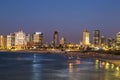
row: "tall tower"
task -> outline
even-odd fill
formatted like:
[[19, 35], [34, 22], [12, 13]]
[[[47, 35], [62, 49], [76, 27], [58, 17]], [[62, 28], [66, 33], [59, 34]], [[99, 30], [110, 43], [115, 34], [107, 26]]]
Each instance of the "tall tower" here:
[[101, 36], [100, 43], [101, 46], [104, 47], [106, 43], [106, 37], [105, 36]]
[[33, 41], [35, 46], [38, 47], [38, 48], [42, 46], [43, 42], [43, 33], [41, 32], [35, 32], [33, 35]]
[[100, 30], [94, 30], [93, 35], [93, 42], [94, 46], [99, 46], [100, 42]]
[[63, 47], [66, 43], [66, 40], [63, 36], [60, 41], [60, 43]]
[[84, 30], [83, 33], [83, 42], [82, 40], [83, 44], [84, 46], [85, 44], [85, 46], [90, 44], [90, 34], [88, 30]]
[[53, 39], [53, 43], [54, 47], [60, 46], [59, 45], [59, 35], [58, 31], [54, 31]]

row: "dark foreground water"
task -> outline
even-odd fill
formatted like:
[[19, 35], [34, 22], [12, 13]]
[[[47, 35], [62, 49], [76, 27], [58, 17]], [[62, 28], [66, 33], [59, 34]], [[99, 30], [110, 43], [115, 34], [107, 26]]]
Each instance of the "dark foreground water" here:
[[6, 53], [2, 52], [4, 53], [0, 53], [0, 80], [120, 80], [120, 72], [118, 67], [113, 64], [109, 64], [109, 63], [96, 60], [88, 58], [83, 58], [70, 60], [66, 57], [60, 55], [52, 54], [41, 54], [23, 53]]

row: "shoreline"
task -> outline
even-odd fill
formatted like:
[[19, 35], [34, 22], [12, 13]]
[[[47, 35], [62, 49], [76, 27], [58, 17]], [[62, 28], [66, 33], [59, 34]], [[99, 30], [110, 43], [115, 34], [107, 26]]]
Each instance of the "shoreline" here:
[[0, 52], [9, 52], [13, 53], [11, 52], [16, 53], [14, 52], [19, 53], [34, 53], [32, 54], [36, 53], [41, 54], [47, 53], [54, 54], [61, 54], [65, 55], [69, 57], [76, 57], [74, 58], [79, 57], [83, 57], [90, 58], [88, 57], [93, 58], [101, 59], [112, 60], [120, 60], [120, 55], [108, 54], [104, 54], [93, 52], [88, 52], [84, 53], [80, 52], [74, 52], [76, 51], [72, 52], [64, 51], [55, 50], [57, 51], [47, 50], [49, 51], [45, 50], [37, 51], [38, 50], [33, 51], [35, 50], [19, 50], [15, 51], [5, 50], [0, 50]]
[[116, 65], [120, 67], [120, 60], [106, 60], [106, 61]]
[[61, 55], [69, 57], [71, 60], [72, 58], [75, 59], [86, 58], [90, 58], [97, 59], [103, 61], [107, 61], [113, 64], [120, 66], [120, 55], [105, 54], [97, 53], [93, 52], [95, 53], [91, 52], [84, 53], [78, 52], [72, 52], [58, 51], [57, 50], [55, 51], [50, 50], [48, 51], [42, 50], [44, 51], [40, 51], [26, 50], [13, 51], [5, 50], [0, 50], [0, 52], [5, 52], [18, 53], [31, 53], [35, 54], [33, 53], [44, 54], [48, 54], [46, 53], [53, 54], [61, 54]]

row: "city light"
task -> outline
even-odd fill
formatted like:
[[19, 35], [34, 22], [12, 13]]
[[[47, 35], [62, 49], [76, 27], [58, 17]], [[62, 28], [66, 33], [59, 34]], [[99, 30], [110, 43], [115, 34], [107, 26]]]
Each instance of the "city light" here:
[[[49, 42], [48, 44], [48, 42], [44, 44], [45, 40], [44, 42], [45, 39], [42, 32], [35, 32], [32, 34], [27, 34], [21, 30], [20, 31], [11, 33], [8, 35], [7, 36], [3, 35], [0, 36], [0, 49], [3, 50], [17, 51], [18, 50], [28, 50], [45, 51], [58, 51], [73, 52], [71, 51], [80, 52], [85, 51], [90, 52], [99, 51], [97, 52], [102, 51], [106, 52], [109, 51], [117, 51], [115, 50], [119, 51], [120, 50], [119, 43], [120, 43], [119, 38], [119, 31], [116, 35], [116, 39], [110, 38], [109, 37], [108, 42], [105, 36], [101, 36], [100, 38], [100, 30], [94, 30], [93, 37], [93, 41], [90, 41], [90, 32], [88, 30], [84, 30], [83, 33], [82, 43], [80, 39], [80, 43], [74, 43], [68, 40], [66, 42], [66, 38], [65, 37], [61, 37], [60, 41], [59, 38], [60, 38], [59, 34], [61, 34], [57, 31], [54, 31], [53, 35], [53, 39], [50, 44]], [[102, 64], [103, 66], [103, 63]], [[107, 64], [108, 66], [108, 63]]]
[[120, 69], [117, 65], [116, 70], [119, 71]]
[[69, 72], [72, 73], [73, 71], [73, 63], [69, 63]]
[[0, 0], [0, 80], [120, 80], [120, 0]]

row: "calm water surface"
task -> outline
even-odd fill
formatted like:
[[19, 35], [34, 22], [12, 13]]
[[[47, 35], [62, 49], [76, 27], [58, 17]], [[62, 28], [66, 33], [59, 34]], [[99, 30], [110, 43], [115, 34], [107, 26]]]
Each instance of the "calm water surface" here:
[[75, 59], [71, 60], [66, 57], [60, 55], [52, 54], [41, 54], [23, 53], [7, 53], [1, 52], [0, 55], [0, 80], [120, 80], [120, 72], [118, 67], [112, 64], [109, 64], [109, 63], [96, 60], [92, 59], [85, 58]]

